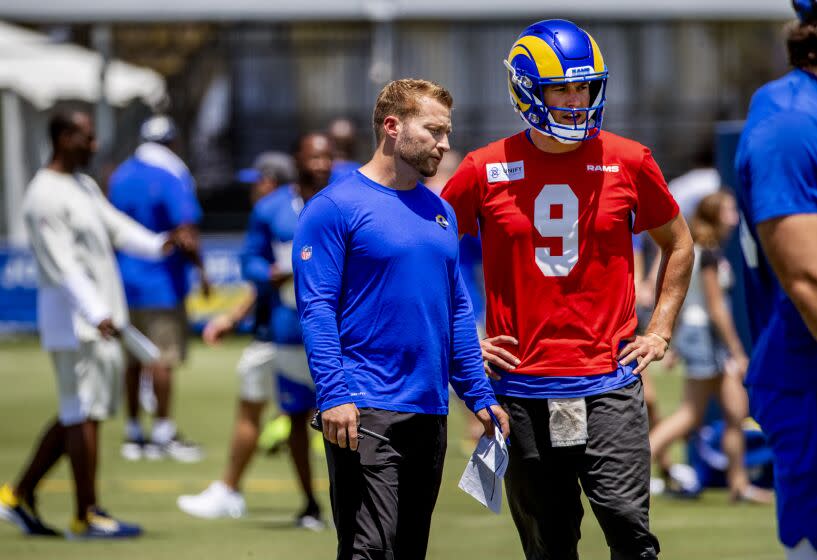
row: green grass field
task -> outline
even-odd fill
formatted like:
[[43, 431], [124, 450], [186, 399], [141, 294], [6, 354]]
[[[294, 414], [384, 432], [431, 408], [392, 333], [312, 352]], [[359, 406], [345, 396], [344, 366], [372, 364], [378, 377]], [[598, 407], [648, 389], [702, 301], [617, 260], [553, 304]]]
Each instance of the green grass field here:
[[[243, 520], [203, 521], [188, 517], [176, 508], [175, 499], [181, 493], [198, 492], [221, 473], [233, 419], [236, 387], [235, 364], [246, 340], [236, 339], [215, 350], [195, 344], [190, 362], [179, 372], [176, 396], [176, 416], [186, 436], [204, 444], [208, 456], [200, 464], [186, 465], [168, 462], [126, 462], [118, 456], [123, 429], [121, 417], [111, 421], [103, 430], [100, 502], [114, 514], [143, 525], [147, 533], [136, 541], [79, 543], [25, 538], [10, 524], [0, 524], [0, 559], [56, 559], [175, 560], [208, 558], [323, 559], [334, 558], [335, 536], [331, 529], [318, 534], [291, 528], [292, 518], [300, 503], [286, 454], [273, 457], [257, 456], [244, 486], [250, 514]], [[661, 542], [663, 560], [769, 560], [782, 558], [783, 553], [776, 541], [773, 507], [729, 504], [725, 491], [709, 491], [698, 501], [677, 501], [660, 497], [653, 500], [652, 527]], [[467, 460], [459, 444], [464, 417], [457, 406], [451, 416], [448, 457], [443, 484], [434, 519], [428, 556], [430, 560], [462, 559], [471, 556], [496, 560], [523, 558], [507, 507], [499, 517], [490, 513], [457, 488], [457, 482]], [[49, 360], [33, 339], [0, 342], [0, 482], [15, 479], [41, 427], [56, 411], [55, 385]], [[46, 520], [60, 527], [67, 526], [73, 505], [69, 473], [64, 460], [40, 489], [40, 507]], [[582, 559], [609, 558], [604, 539], [587, 505], [581, 545]], [[674, 408], [680, 389], [681, 375], [659, 371], [655, 373], [664, 414]], [[329, 515], [326, 469], [322, 457], [315, 457], [316, 473], [321, 502]]]

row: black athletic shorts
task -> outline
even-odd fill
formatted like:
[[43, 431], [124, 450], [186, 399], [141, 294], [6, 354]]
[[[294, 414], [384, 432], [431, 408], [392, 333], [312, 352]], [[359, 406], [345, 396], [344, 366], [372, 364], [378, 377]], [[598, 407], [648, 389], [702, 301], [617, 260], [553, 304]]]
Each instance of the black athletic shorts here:
[[583, 489], [602, 528], [613, 560], [656, 559], [660, 545], [649, 529], [649, 503], [650, 455], [646, 407], [643, 400], [642, 384], [640, 380], [623, 388], [587, 398], [588, 439], [586, 445], [553, 449], [550, 443], [547, 399], [531, 399], [497, 396], [510, 416], [512, 435], [509, 449], [510, 461], [505, 477], [509, 505], [527, 560], [578, 560], [577, 548], [583, 511], [580, 495]]

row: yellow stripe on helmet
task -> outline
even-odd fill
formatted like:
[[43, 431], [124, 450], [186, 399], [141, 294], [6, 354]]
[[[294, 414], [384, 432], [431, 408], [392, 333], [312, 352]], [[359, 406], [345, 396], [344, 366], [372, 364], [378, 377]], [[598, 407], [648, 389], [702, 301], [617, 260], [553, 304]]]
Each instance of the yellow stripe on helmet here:
[[528, 51], [532, 56], [540, 77], [559, 77], [564, 76], [564, 69], [556, 54], [553, 50], [545, 41], [538, 37], [528, 35], [518, 39], [511, 51], [509, 58], [509, 63], [516, 56], [520, 54], [529, 57]]
[[591, 42], [593, 51], [594, 69], [595, 72], [598, 73], [604, 72], [605, 66], [603, 58], [600, 50], [597, 44], [591, 35], [588, 33], [587, 35]]
[[510, 78], [509, 78], [508, 82], [508, 86], [510, 94], [520, 111], [524, 112], [528, 111], [531, 105], [529, 103], [525, 103], [517, 96]]

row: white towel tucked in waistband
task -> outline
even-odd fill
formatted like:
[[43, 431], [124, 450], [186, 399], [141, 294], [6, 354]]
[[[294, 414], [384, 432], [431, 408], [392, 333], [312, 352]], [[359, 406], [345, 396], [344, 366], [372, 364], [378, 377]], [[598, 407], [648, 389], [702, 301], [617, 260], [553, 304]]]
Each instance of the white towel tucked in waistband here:
[[567, 398], [565, 399], [548, 399], [550, 438], [553, 447], [568, 447], [586, 444], [588, 435], [587, 430], [587, 423], [586, 404], [584, 398]]

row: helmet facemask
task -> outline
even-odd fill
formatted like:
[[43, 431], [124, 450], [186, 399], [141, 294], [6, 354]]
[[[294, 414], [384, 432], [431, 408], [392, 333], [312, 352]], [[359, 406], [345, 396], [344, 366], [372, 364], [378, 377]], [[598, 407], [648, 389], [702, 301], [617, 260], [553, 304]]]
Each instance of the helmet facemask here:
[[[602, 126], [604, 102], [606, 95], [606, 78], [595, 80], [588, 80], [590, 87], [590, 106], [586, 108], [573, 108], [544, 105], [544, 111], [547, 116], [545, 126], [548, 130], [537, 129], [553, 137], [563, 143], [572, 143], [591, 139], [598, 135]], [[569, 113], [573, 120], [573, 124], [566, 124], [556, 121], [552, 114], [553, 110]], [[545, 84], [540, 89], [540, 98], [544, 99], [544, 92]]]

